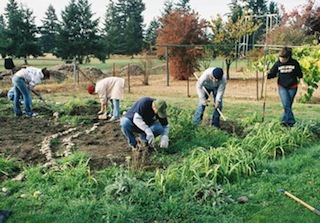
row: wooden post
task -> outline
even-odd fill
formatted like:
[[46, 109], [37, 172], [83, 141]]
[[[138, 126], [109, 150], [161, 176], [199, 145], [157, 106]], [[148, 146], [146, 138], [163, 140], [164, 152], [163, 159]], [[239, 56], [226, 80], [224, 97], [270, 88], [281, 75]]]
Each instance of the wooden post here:
[[127, 73], [128, 79], [128, 93], [130, 93], [131, 92], [130, 87], [130, 75], [129, 68], [130, 64], [128, 64], [128, 69]]

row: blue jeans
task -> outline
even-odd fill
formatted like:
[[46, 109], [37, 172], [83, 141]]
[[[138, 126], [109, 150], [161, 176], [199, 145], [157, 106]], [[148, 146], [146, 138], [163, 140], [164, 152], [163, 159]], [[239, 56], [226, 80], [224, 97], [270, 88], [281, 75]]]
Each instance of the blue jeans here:
[[21, 116], [22, 114], [21, 108], [19, 99], [20, 101], [21, 96], [23, 97], [24, 105], [24, 109], [26, 113], [26, 115], [30, 116], [33, 114], [32, 109], [32, 99], [30, 91], [26, 84], [24, 79], [20, 77], [14, 75], [12, 79], [12, 80], [14, 87], [14, 93], [13, 106], [14, 114], [17, 116]]
[[[126, 138], [129, 145], [130, 146], [134, 146], [134, 148], [137, 144], [137, 142], [134, 133], [138, 133], [140, 135], [140, 139], [147, 144], [146, 136], [145, 132], [138, 128], [131, 120], [126, 117], [122, 117], [120, 120], [120, 124], [121, 130], [124, 135]], [[156, 122], [155, 122], [150, 126], [149, 126], [153, 133], [155, 137], [156, 137], [163, 134], [164, 132], [164, 128], [160, 123]]]
[[292, 111], [292, 106], [295, 96], [297, 92], [297, 88], [291, 88], [287, 89], [282, 87], [279, 87], [278, 90], [279, 95], [281, 100], [284, 111], [281, 122], [288, 125], [292, 127], [295, 123], [295, 120], [294, 115]]
[[[199, 100], [194, 117], [193, 121], [195, 125], [199, 124], [202, 122], [203, 118], [203, 116], [206, 106], [202, 105], [202, 100], [199, 99]], [[211, 125], [215, 126], [218, 128], [220, 128], [220, 113], [215, 108], [212, 116]], [[208, 89], [206, 88], [209, 94], [212, 92], [214, 96], [214, 102], [216, 101], [216, 97], [218, 88]], [[219, 104], [220, 111], [222, 111], [222, 100]], [[209, 95], [205, 94], [205, 98], [208, 99]]]
[[120, 117], [120, 101], [117, 99], [112, 99], [110, 100], [111, 114], [112, 116], [117, 119]]

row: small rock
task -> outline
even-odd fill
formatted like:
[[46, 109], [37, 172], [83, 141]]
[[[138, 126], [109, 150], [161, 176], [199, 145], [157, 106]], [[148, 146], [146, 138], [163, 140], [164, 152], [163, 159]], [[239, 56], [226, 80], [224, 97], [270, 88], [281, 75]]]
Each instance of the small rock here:
[[249, 200], [250, 199], [246, 196], [241, 196], [237, 198], [238, 203], [241, 204], [247, 203]]

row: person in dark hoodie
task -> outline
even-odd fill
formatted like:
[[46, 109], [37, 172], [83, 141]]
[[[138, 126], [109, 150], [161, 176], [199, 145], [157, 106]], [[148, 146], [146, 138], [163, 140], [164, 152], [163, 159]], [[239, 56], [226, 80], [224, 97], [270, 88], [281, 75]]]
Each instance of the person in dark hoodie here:
[[278, 61], [274, 64], [268, 73], [267, 78], [269, 79], [277, 77], [278, 91], [284, 111], [281, 122], [281, 125], [288, 127], [293, 127], [296, 121], [294, 115], [292, 111], [292, 107], [296, 93], [297, 93], [299, 81], [302, 80], [303, 76], [300, 65], [298, 61], [292, 58], [292, 49], [288, 47], [283, 47], [279, 53], [279, 57]]

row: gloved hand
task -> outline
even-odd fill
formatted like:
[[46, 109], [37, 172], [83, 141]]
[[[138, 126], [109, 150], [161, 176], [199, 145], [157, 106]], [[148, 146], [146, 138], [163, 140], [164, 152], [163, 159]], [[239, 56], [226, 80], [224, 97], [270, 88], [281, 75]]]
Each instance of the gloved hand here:
[[202, 100], [202, 105], [205, 106], [209, 105], [207, 104], [207, 100], [205, 99]]
[[146, 138], [148, 142], [148, 145], [151, 147], [153, 147], [154, 139], [154, 135], [151, 129], [149, 128], [148, 127], [145, 131], [146, 135]]
[[169, 139], [167, 135], [163, 135], [161, 138], [160, 143], [160, 148], [168, 148], [169, 143]]

